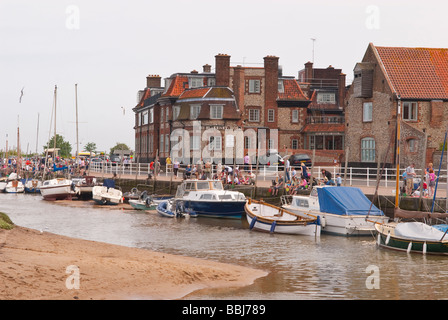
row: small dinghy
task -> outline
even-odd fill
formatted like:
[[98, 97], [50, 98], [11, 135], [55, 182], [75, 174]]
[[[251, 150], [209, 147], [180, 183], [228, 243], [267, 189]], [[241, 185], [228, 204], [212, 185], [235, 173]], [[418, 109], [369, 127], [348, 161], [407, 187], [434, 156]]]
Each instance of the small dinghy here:
[[321, 229], [320, 220], [318, 217], [309, 214], [305, 215], [300, 215], [289, 211], [283, 208], [279, 207], [260, 201], [249, 199], [245, 206], [246, 215], [250, 230], [255, 230], [273, 233], [289, 234], [313, 236], [320, 237]]
[[185, 208], [181, 202], [170, 199], [171, 200], [165, 200], [161, 202], [157, 205], [157, 209], [156, 209], [159, 214], [160, 215], [164, 217], [174, 218], [181, 217], [197, 217], [197, 214]]
[[138, 199], [129, 199], [128, 201], [129, 203], [134, 209], [139, 210], [156, 210], [158, 203], [154, 202], [151, 196], [148, 196], [146, 191], [143, 191]]

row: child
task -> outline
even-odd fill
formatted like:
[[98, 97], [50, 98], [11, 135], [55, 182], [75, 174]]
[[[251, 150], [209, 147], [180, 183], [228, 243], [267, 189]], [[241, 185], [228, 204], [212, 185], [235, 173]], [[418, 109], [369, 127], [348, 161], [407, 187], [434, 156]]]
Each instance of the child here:
[[337, 174], [336, 175], [336, 183], [338, 187], [341, 186], [342, 182], [342, 180], [339, 173]]

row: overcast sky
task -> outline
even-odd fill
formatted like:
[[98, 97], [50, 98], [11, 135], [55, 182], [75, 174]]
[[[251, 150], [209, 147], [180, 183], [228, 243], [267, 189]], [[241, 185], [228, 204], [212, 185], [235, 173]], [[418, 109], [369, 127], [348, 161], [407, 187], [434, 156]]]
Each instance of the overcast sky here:
[[[71, 0], [0, 0], [0, 150], [4, 150], [7, 134], [10, 148], [17, 145], [17, 127], [19, 118], [22, 151], [35, 151], [38, 132], [38, 152], [42, 152], [49, 135], [54, 86], [58, 85], [57, 114], [57, 132], [72, 144], [73, 151], [76, 151], [75, 98], [75, 83], [78, 85], [79, 140], [82, 148], [88, 142], [95, 142], [98, 149], [107, 151], [119, 141], [134, 149], [134, 117], [132, 109], [136, 104], [137, 91], [145, 87], [147, 74], [157, 74], [164, 78], [178, 72], [201, 71], [204, 64], [211, 64], [214, 72], [214, 56], [219, 53], [230, 54], [232, 65], [245, 63], [249, 66], [263, 63], [263, 56], [277, 55], [284, 75], [296, 76], [305, 63], [313, 59], [313, 37], [315, 67], [325, 68], [331, 65], [347, 74], [348, 85], [352, 80], [354, 65], [361, 60], [370, 42], [380, 46], [430, 47], [448, 48], [446, 16], [448, 5], [447, 1], [374, 1], [354, 0], [346, 1], [256, 0], [185, 0], [155, 1], [132, 0], [128, 1], [100, 0], [89, 1]], [[22, 87], [25, 94], [19, 103]], [[38, 114], [40, 118], [38, 131]]]

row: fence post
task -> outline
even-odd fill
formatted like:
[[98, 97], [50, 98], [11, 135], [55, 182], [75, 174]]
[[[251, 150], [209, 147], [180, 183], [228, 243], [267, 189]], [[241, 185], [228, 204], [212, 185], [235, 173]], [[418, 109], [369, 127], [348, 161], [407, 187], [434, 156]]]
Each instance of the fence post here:
[[370, 174], [370, 170], [369, 169], [371, 168], [367, 167], [367, 172], [366, 170], [367, 178], [367, 187], [371, 186], [370, 185], [370, 178], [369, 180], [370, 176], [369, 178]]

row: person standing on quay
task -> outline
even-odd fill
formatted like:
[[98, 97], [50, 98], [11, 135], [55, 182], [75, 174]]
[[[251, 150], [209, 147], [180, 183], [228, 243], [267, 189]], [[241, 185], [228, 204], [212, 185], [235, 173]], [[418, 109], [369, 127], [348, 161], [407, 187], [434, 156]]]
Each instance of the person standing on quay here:
[[409, 165], [406, 169], [406, 193], [407, 195], [411, 195], [413, 190], [413, 186], [414, 182], [413, 183], [414, 178], [416, 175], [414, 168], [415, 166], [413, 162], [411, 165]]

